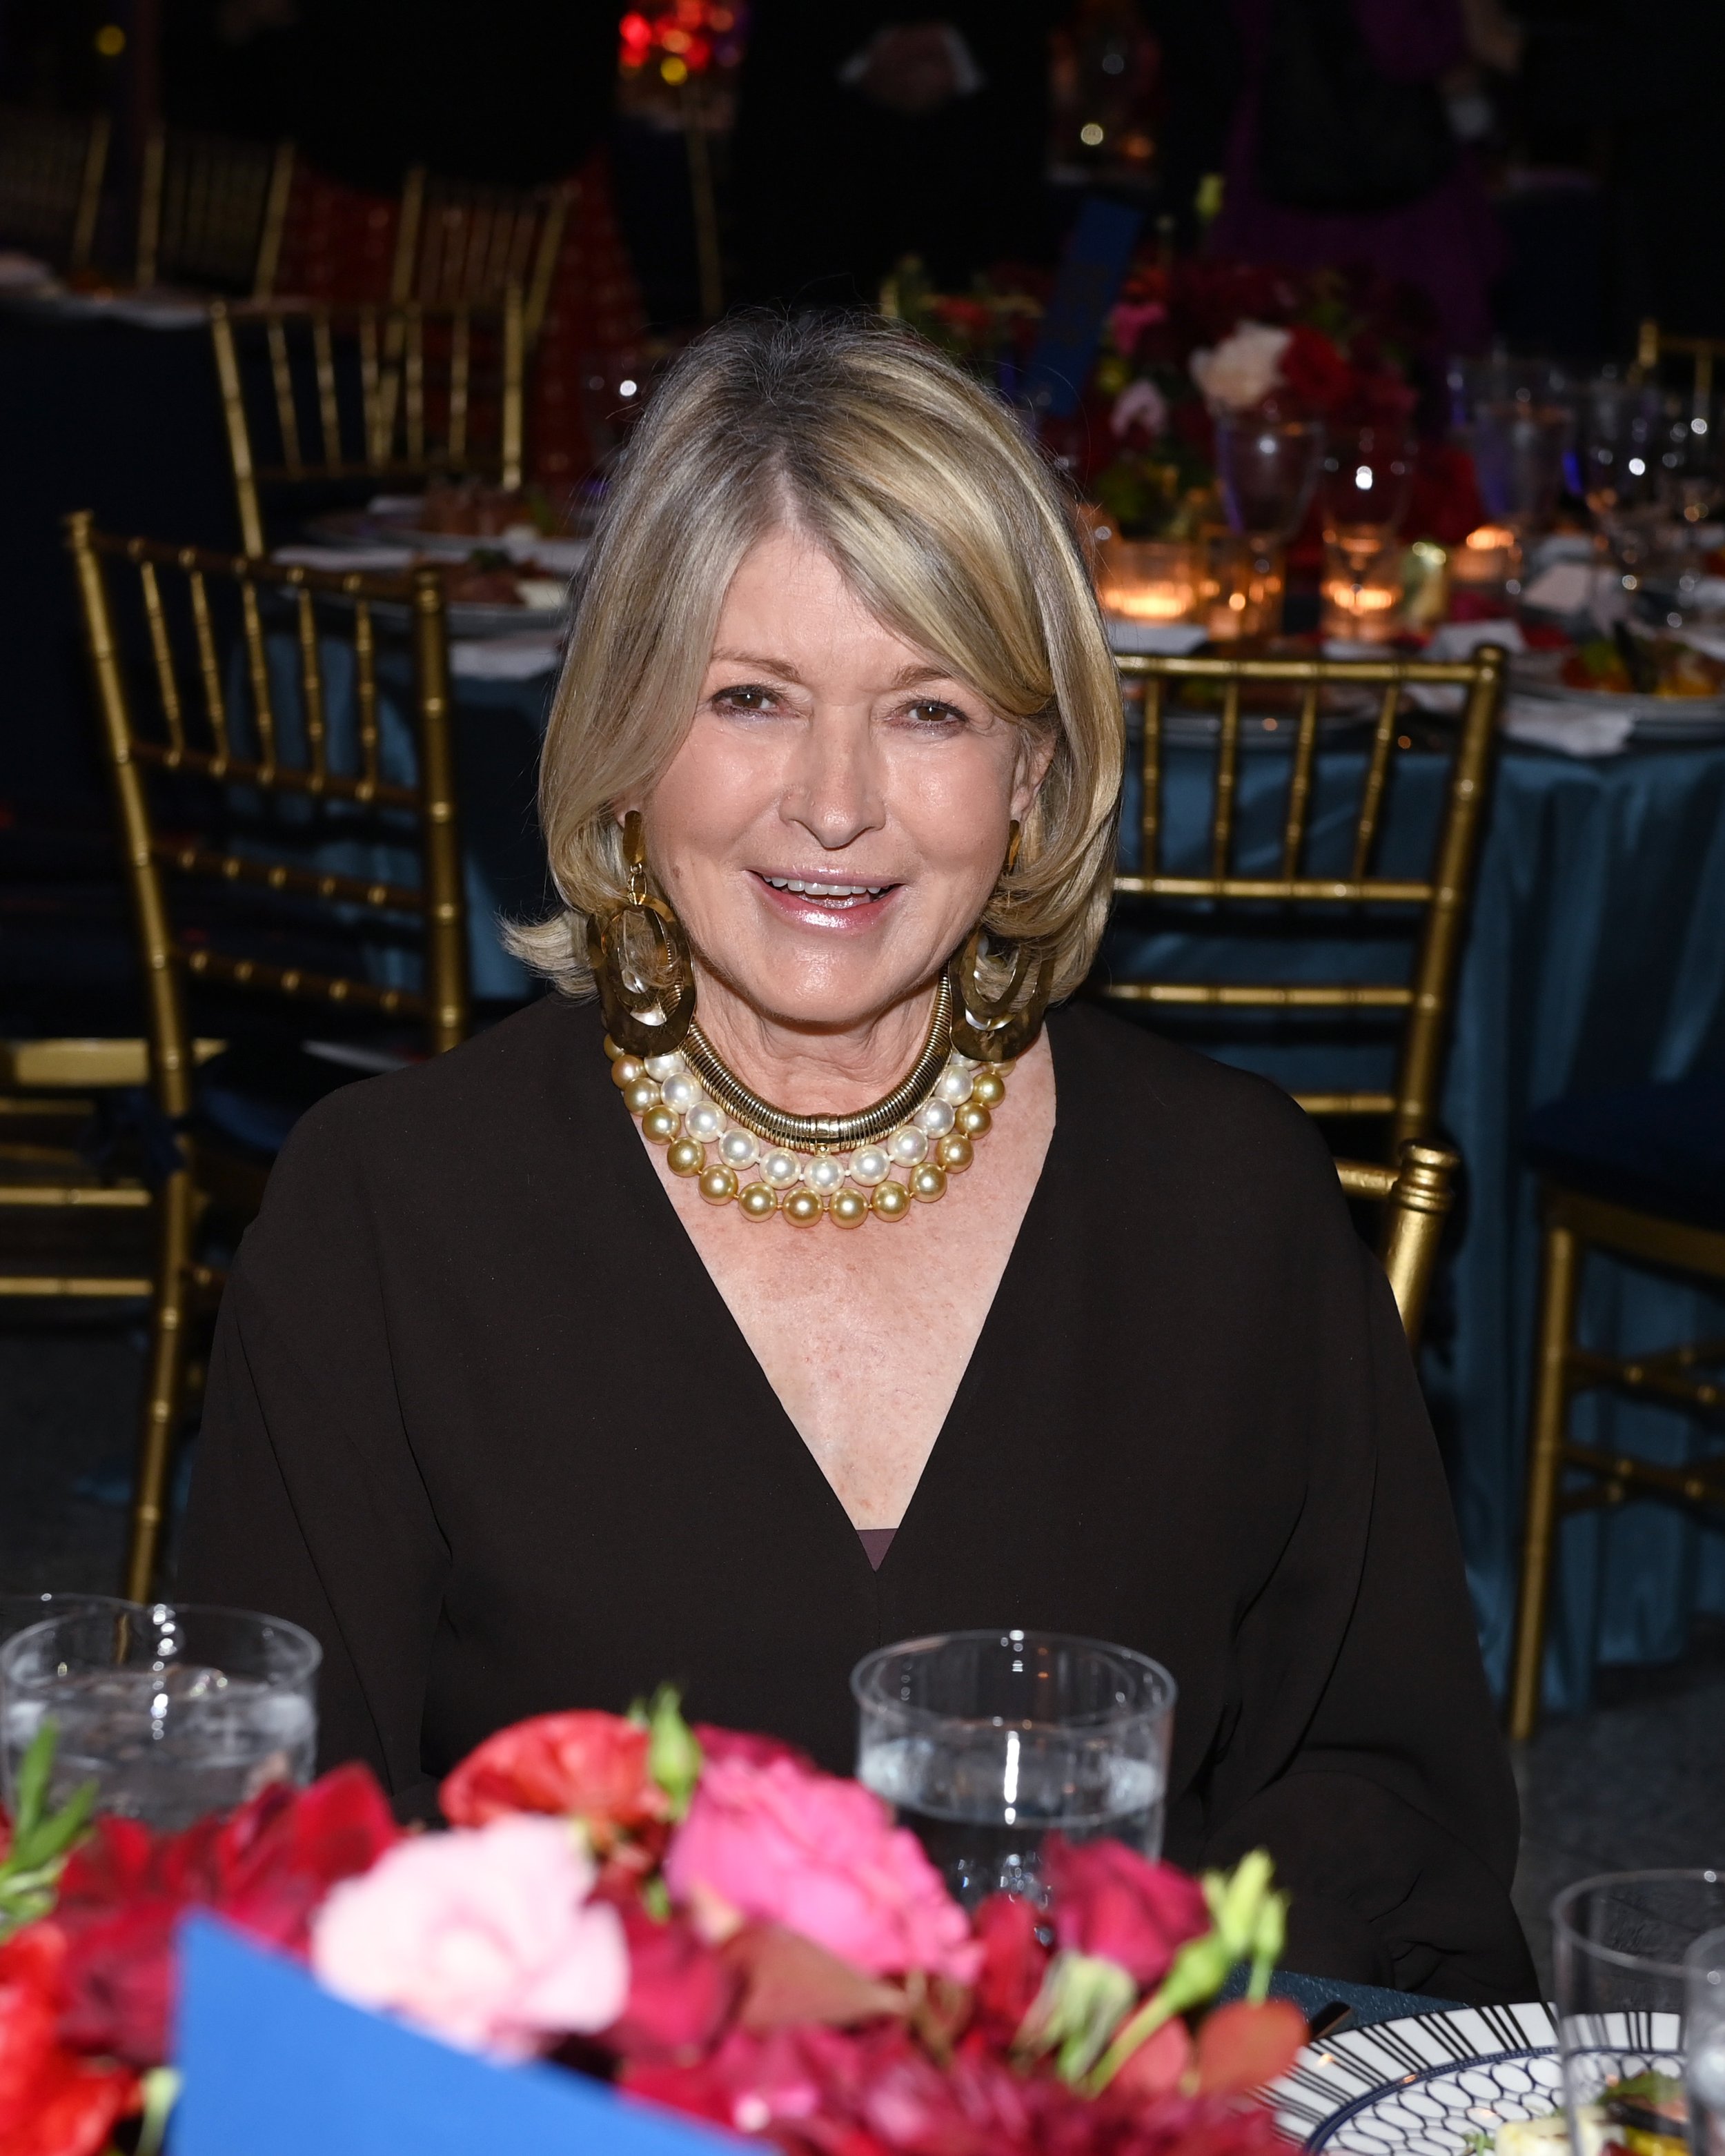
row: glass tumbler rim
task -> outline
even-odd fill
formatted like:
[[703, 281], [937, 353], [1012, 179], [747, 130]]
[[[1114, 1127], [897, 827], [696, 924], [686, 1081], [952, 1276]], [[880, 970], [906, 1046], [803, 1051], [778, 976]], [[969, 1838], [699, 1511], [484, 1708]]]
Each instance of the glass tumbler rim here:
[[[118, 1609], [150, 1618], [160, 1610], [201, 1618], [240, 1619], [282, 1635], [296, 1650], [292, 1666], [270, 1672], [264, 1681], [273, 1684], [303, 1684], [314, 1676], [321, 1665], [324, 1650], [315, 1635], [292, 1620], [230, 1605], [171, 1602], [162, 1599], [146, 1604], [128, 1602], [121, 1598], [90, 1598], [94, 1600], [111, 1600]], [[14, 1684], [20, 1691], [33, 1689], [51, 1680], [17, 1679], [11, 1674], [23, 1644], [61, 1624], [89, 1620], [93, 1613], [67, 1611], [24, 1628], [0, 1644], [0, 1690]]]
[[[1139, 1651], [1093, 1637], [1026, 1628], [971, 1627], [922, 1635], [876, 1649], [856, 1662], [849, 1682], [859, 1709], [891, 1712], [914, 1724], [982, 1730], [1006, 1727], [1019, 1729], [1060, 1728], [1100, 1731], [1172, 1712], [1178, 1701], [1178, 1683], [1166, 1666]], [[895, 1658], [921, 1650], [956, 1643], [1005, 1643], [1014, 1638], [1059, 1642], [1064, 1648], [1086, 1650], [1125, 1662], [1149, 1676], [1155, 1696], [1138, 1703], [1061, 1717], [1058, 1722], [1029, 1718], [1008, 1723], [996, 1715], [960, 1715], [887, 1697], [869, 1689], [873, 1676]]]
[[1585, 1937], [1569, 1918], [1570, 1906], [1592, 1889], [1637, 1883], [1689, 1882], [1725, 1887], [1725, 1871], [1708, 1867], [1655, 1867], [1594, 1875], [1576, 1881], [1559, 1892], [1550, 1904], [1550, 1920], [1554, 1932], [1591, 1958], [1623, 1970], [1681, 1981], [1687, 1969], [1689, 1948], [1685, 1948], [1683, 1959], [1670, 1962], [1600, 1945]]
[[1692, 1979], [1699, 1976], [1709, 1977], [1721, 1984], [1722, 1989], [1725, 1989], [1725, 1923], [1697, 1936], [1686, 1950], [1684, 1958], [1685, 1970]]

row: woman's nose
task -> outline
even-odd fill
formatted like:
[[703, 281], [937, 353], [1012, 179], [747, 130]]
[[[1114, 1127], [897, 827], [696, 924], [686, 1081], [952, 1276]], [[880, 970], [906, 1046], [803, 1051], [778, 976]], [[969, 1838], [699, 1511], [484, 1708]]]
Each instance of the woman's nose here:
[[803, 734], [782, 801], [782, 814], [809, 832], [824, 850], [839, 850], [885, 822], [885, 803], [876, 747], [867, 711], [818, 710]]

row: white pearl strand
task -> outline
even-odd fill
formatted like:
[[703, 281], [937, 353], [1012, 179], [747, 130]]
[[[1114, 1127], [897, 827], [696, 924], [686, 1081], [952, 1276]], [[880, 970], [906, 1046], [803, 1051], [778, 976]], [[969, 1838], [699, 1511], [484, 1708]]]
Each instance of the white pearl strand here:
[[913, 1202], [934, 1203], [945, 1194], [949, 1177], [971, 1166], [975, 1140], [984, 1135], [1005, 1096], [1008, 1065], [984, 1065], [953, 1050], [928, 1098], [880, 1142], [844, 1152], [811, 1152], [771, 1145], [728, 1117], [709, 1096], [680, 1052], [640, 1059], [619, 1050], [608, 1037], [605, 1044], [614, 1082], [649, 1141], [668, 1147], [667, 1164], [679, 1176], [698, 1178], [701, 1196], [715, 1205], [737, 1202], [747, 1219], [759, 1220], [778, 1214], [796, 1225], [810, 1225], [825, 1217], [841, 1227], [857, 1227], [870, 1216], [890, 1221], [904, 1218]]

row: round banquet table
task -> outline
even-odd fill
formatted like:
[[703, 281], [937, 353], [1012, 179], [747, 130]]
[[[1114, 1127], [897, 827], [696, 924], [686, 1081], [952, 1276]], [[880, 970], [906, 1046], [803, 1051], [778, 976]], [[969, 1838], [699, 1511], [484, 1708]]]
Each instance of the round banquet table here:
[[[1423, 1351], [1423, 1378], [1448, 1465], [1488, 1669], [1500, 1689], [1507, 1670], [1518, 1560], [1538, 1258], [1538, 1186], [1520, 1160], [1528, 1111], [1558, 1096], [1725, 1068], [1725, 746], [1645, 748], [1589, 761], [1506, 742], [1499, 757], [1454, 1008], [1440, 1122], [1465, 1158], [1464, 1184]], [[1645, 1502], [1573, 1518], [1564, 1526], [1548, 1661], [1547, 1705], [1563, 1711], [1585, 1705], [1596, 1664], [1660, 1661], [1681, 1653], [1695, 1613], [1725, 1611], [1725, 1530]], [[487, 887], [530, 894], [544, 876], [527, 798], [523, 742], [542, 723], [552, 682], [544, 676], [463, 685], [496, 713], [501, 744], [494, 798], [463, 797], [463, 814], [486, 855], [470, 866], [470, 894], [483, 906]], [[1696, 1289], [1597, 1259], [1585, 1286], [1582, 1323], [1599, 1342], [1630, 1350], [1725, 1334], [1725, 1312]], [[1446, 759], [1415, 750], [1399, 758], [1380, 847], [1382, 872], [1420, 874], [1443, 798]], [[1266, 1044], [1215, 1049], [1295, 1085], [1384, 1086], [1390, 1057], [1384, 1045], [1343, 1040], [1309, 1055]], [[1577, 1408], [1584, 1440], [1678, 1461], [1701, 1440], [1682, 1416], [1594, 1394]], [[1210, 752], [1173, 749], [1164, 778], [1165, 860], [1197, 864], [1209, 826]], [[1285, 757], [1246, 755], [1237, 807], [1242, 872], [1274, 859]], [[1324, 872], [1326, 844], [1341, 845], [1358, 784], [1359, 751], [1321, 755], [1312, 825], [1311, 873]], [[1153, 962], [1164, 978], [1195, 971], [1216, 949], [1143, 932], [1121, 911], [1102, 963], [1126, 978]], [[1282, 977], [1345, 978], [1358, 947], [1315, 947], [1302, 941], [1283, 952]], [[496, 995], [523, 984], [518, 968], [475, 921], [475, 984]], [[1125, 802], [1122, 860], [1136, 866], [1136, 778]], [[1220, 956], [1242, 978], [1263, 975], [1262, 948]]]

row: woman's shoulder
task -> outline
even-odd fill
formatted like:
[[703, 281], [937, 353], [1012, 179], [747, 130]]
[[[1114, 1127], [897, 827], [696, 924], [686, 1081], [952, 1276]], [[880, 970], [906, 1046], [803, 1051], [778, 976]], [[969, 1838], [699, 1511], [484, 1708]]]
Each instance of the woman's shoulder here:
[[1284, 1090], [1263, 1077], [1197, 1052], [1091, 1003], [1080, 1001], [1054, 1014], [1050, 1022], [1060, 1119], [1109, 1138], [1097, 1151], [1115, 1163], [1139, 1163], [1164, 1184], [1170, 1178], [1213, 1197], [1229, 1188], [1251, 1188], [1260, 1203], [1281, 1192], [1303, 1199], [1316, 1190], [1330, 1207], [1339, 1203], [1332, 1158], [1315, 1124]]
[[283, 1151], [275, 1177], [336, 1157], [362, 1159], [381, 1171], [398, 1165], [413, 1170], [531, 1151], [579, 1125], [612, 1096], [598, 1009], [550, 993], [440, 1055], [339, 1088], [300, 1118]]

